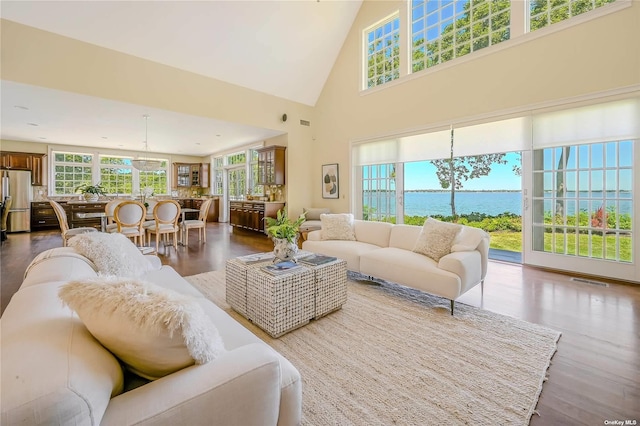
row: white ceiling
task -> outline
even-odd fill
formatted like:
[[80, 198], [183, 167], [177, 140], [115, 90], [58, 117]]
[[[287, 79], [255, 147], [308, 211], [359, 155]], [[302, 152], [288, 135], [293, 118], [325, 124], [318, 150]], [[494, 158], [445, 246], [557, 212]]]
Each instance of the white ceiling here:
[[[363, 0], [197, 1], [3, 1], [1, 7], [2, 18], [217, 79], [308, 105], [315, 104]], [[276, 136], [280, 131], [245, 126], [53, 90], [2, 81], [2, 139], [140, 150], [144, 140], [144, 114], [149, 114], [149, 151], [204, 156], [234, 146]]]

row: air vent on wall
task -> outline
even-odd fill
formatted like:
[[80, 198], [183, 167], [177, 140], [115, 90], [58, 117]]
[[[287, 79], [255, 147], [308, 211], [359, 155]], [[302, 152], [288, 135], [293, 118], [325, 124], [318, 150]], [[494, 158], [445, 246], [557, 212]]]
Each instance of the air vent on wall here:
[[300, 125], [309, 126], [310, 126], [310, 121], [306, 120], [302, 120], [301, 118], [300, 123]]
[[605, 287], [609, 287], [609, 284], [604, 282], [586, 279], [582, 278], [572, 277], [571, 280], [573, 281], [594, 285]]

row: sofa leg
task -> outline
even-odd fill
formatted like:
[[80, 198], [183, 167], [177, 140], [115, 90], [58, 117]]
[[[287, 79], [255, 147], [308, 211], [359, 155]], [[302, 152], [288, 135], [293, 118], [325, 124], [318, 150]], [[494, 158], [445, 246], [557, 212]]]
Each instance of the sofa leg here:
[[480, 285], [481, 283], [481, 295], [483, 295], [484, 289], [484, 279], [482, 279]]
[[450, 300], [451, 308], [451, 314], [453, 317], [454, 307], [454, 300]]

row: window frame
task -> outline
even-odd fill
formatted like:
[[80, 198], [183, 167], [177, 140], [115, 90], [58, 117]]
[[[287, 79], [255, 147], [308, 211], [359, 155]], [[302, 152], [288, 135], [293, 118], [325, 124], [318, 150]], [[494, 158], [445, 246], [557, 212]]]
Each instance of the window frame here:
[[[484, 56], [493, 54], [548, 35], [563, 31], [572, 27], [625, 9], [633, 5], [633, 0], [617, 0], [585, 13], [574, 16], [569, 19], [539, 29], [532, 32], [528, 31], [529, 25], [528, 13], [530, 0], [511, 2], [511, 18], [510, 39], [487, 47], [468, 54], [417, 72], [410, 72], [411, 66], [411, 9], [408, 5], [411, 0], [403, 1], [397, 12], [400, 16], [400, 78], [367, 89], [366, 77], [367, 61], [366, 53], [365, 32], [362, 32], [362, 55], [360, 59], [361, 77], [359, 84], [359, 96], [367, 96], [376, 93], [381, 90], [409, 82], [417, 78], [425, 78], [433, 73], [444, 71], [453, 66], [457, 66]], [[374, 24], [366, 28], [372, 28]]]
[[[74, 163], [61, 162], [57, 162], [55, 158], [56, 154], [91, 156], [91, 163], [86, 163], [85, 167], [90, 167], [91, 171], [91, 184], [101, 183], [101, 170], [107, 168], [123, 168], [131, 170], [131, 194], [127, 193], [114, 193], [105, 194], [112, 196], [119, 195], [134, 196], [140, 194], [140, 189], [136, 190], [140, 185], [140, 172], [131, 165], [123, 164], [114, 164], [102, 163], [102, 158], [117, 158], [133, 160], [134, 156], [118, 153], [113, 153], [94, 151], [90, 151], [50, 147], [49, 150], [49, 175], [48, 196], [76, 196], [75, 191], [71, 193], [57, 194], [55, 189], [57, 180], [55, 174], [56, 165], [70, 165]], [[170, 192], [170, 168], [171, 163], [170, 158], [153, 158], [160, 161], [165, 165], [161, 170], [165, 175], [166, 186], [162, 193], [155, 193], [155, 195], [168, 195]], [[73, 187], [74, 188], [83, 183], [88, 183], [84, 180]]]

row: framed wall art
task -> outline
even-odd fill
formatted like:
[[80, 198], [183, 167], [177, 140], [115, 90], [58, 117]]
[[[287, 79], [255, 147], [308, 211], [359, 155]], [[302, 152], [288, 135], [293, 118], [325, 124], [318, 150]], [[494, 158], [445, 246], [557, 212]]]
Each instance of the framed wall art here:
[[338, 164], [336, 163], [334, 164], [327, 164], [322, 166], [322, 197], [326, 199], [339, 199], [339, 181]]

